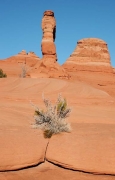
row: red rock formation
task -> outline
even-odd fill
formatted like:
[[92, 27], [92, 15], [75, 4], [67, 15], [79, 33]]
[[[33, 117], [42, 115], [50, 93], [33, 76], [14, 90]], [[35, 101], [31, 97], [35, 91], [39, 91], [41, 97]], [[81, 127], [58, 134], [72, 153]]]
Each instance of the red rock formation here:
[[[94, 180], [94, 173], [101, 174], [111, 174], [115, 175], [115, 103], [115, 96], [110, 96], [106, 91], [95, 88], [91, 85], [86, 84], [86, 82], [81, 82], [77, 81], [73, 82], [58, 79], [38, 78], [40, 79], [6, 78], [7, 79], [0, 78], [0, 171], [5, 171], [12, 170], [11, 175], [15, 169], [15, 173], [19, 171], [19, 177], [14, 178], [13, 174], [9, 179], [9, 172], [4, 172], [4, 177], [0, 175], [0, 180], [15, 180], [26, 179], [23, 173], [27, 174], [27, 170], [35, 169], [37, 168], [35, 179], [28, 176], [27, 180], [48, 179], [55, 179], [55, 175], [50, 178], [40, 178], [48, 170], [49, 174], [53, 171], [49, 167], [44, 169], [37, 169], [48, 161], [60, 166], [66, 168], [67, 173], [66, 177], [62, 176], [61, 180], [65, 179], [69, 180], [73, 178], [67, 178], [69, 173], [72, 169], [78, 171], [89, 172], [84, 174], [84, 178], [79, 177], [79, 178], [74, 177], [75, 180]], [[72, 107], [72, 112], [68, 120], [71, 123], [72, 129], [71, 133], [62, 133], [58, 135], [54, 135], [50, 140], [43, 138], [43, 132], [38, 129], [33, 129], [31, 125], [34, 124], [34, 110], [29, 103], [31, 100], [36, 105], [43, 109], [44, 107], [41, 96], [44, 91], [46, 98], [50, 98], [51, 102], [55, 103], [58, 94], [61, 92], [63, 96], [67, 99], [70, 107]], [[115, 82], [112, 87], [108, 86], [108, 88], [115, 92]], [[93, 178], [85, 178], [85, 174], [89, 173]], [[34, 171], [30, 173], [35, 176]], [[110, 78], [114, 82], [115, 78]], [[98, 175], [95, 180], [99, 180]], [[115, 180], [115, 176], [110, 180]], [[22, 172], [18, 170], [22, 168]], [[38, 172], [42, 172], [41, 176]], [[108, 176], [104, 179], [108, 180]], [[35, 165], [36, 167], [30, 168]], [[94, 81], [96, 81], [96, 75]]]
[[63, 67], [69, 70], [73, 70], [71, 71], [78, 70], [84, 70], [97, 71], [101, 71], [112, 72], [112, 68], [110, 62], [110, 56], [106, 42], [100, 39], [94, 38], [85, 38], [87, 39], [83, 39], [79, 41], [78, 41], [77, 45], [74, 51], [67, 60], [64, 64]]
[[56, 35], [56, 23], [54, 15], [54, 12], [50, 11], [45, 11], [43, 16], [42, 23], [42, 27], [43, 35], [42, 40], [41, 47], [43, 58], [47, 58], [50, 60], [48, 61], [56, 62], [57, 58], [56, 52], [56, 48], [54, 43]]
[[16, 60], [17, 58], [18, 62], [18, 63], [25, 62], [25, 64], [30, 66], [31, 67], [35, 65], [40, 59], [34, 52], [25, 53], [27, 52], [24, 50], [23, 50], [19, 53], [17, 54], [19, 55], [14, 56]]
[[14, 76], [19, 77], [19, 74], [21, 73], [22, 67], [21, 69], [22, 65], [26, 65], [26, 66], [28, 70], [32, 68], [37, 62], [40, 62], [40, 58], [33, 52], [26, 53], [25, 49], [24, 51], [23, 49], [21, 52], [14, 56], [8, 58], [4, 60], [0, 61], [0, 66], [4, 71], [7, 75], [8, 77], [12, 77]]
[[9, 77], [15, 76], [19, 76], [19, 75], [21, 71], [22, 64], [26, 64], [28, 71], [26, 75], [26, 77], [35, 77], [33, 78], [41, 77], [60, 78], [64, 78], [69, 79], [70, 77], [70, 76], [63, 67], [62, 67], [57, 63], [57, 59], [56, 48], [54, 41], [55, 41], [56, 33], [56, 22], [54, 17], [54, 13], [51, 11], [45, 11], [43, 16], [42, 23], [43, 36], [41, 44], [42, 55], [43, 55], [42, 59], [40, 62], [40, 58], [36, 56], [37, 55], [33, 52], [26, 53], [25, 49], [24, 51], [23, 49], [21, 52], [16, 55], [9, 58], [4, 61], [0, 62], [0, 65], [1, 67], [7, 75]]
[[17, 54], [19, 55], [27, 55], [26, 51], [24, 50], [22, 50], [22, 51]]
[[6, 59], [5, 60], [5, 61], [13, 63], [12, 62], [20, 63], [19, 64], [23, 63], [30, 66], [34, 66], [37, 62], [37, 61], [41, 59], [33, 52], [26, 53], [26, 52], [27, 51], [23, 50], [22, 51], [17, 54], [17, 55], [10, 57]]
[[55, 43], [54, 43], [56, 35], [56, 22], [54, 16], [54, 12], [53, 12], [49, 10], [44, 12], [42, 22], [42, 27], [43, 35], [41, 44], [42, 56], [43, 54], [42, 60], [41, 62], [36, 64], [32, 70], [30, 71], [28, 75], [31, 77], [42, 77], [59, 78], [64, 78], [69, 79], [70, 77], [70, 76], [66, 71], [65, 69], [60, 66], [57, 62], [57, 58], [56, 49]]

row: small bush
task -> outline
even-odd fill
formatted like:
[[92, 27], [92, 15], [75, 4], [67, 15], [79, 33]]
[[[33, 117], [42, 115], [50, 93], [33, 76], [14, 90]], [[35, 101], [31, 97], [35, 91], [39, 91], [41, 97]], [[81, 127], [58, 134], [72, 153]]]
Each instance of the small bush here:
[[21, 67], [21, 74], [18, 76], [21, 78], [25, 78], [27, 73], [27, 69], [26, 65], [23, 64]]
[[0, 78], [6, 78], [8, 76], [2, 71], [4, 70], [0, 69]]
[[35, 127], [43, 130], [44, 137], [47, 138], [52, 138], [50, 137], [54, 134], [57, 134], [63, 132], [69, 132], [71, 131], [70, 124], [65, 121], [67, 120], [65, 120], [69, 115], [72, 109], [68, 108], [66, 99], [62, 98], [60, 94], [57, 99], [57, 101], [55, 105], [52, 105], [50, 101], [51, 100], [45, 99], [43, 96], [43, 101], [45, 105], [46, 108], [45, 112], [44, 110], [40, 110], [39, 108], [34, 106], [35, 108], [35, 113], [34, 117], [35, 121]]

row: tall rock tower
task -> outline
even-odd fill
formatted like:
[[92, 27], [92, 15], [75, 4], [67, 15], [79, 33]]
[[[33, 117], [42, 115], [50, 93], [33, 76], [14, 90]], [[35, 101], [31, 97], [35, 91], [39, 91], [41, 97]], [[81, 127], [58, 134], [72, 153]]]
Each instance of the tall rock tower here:
[[56, 35], [56, 23], [54, 15], [54, 12], [49, 10], [47, 11], [45, 11], [43, 15], [42, 24], [43, 38], [42, 36], [41, 48], [44, 62], [46, 60], [48, 60], [49, 64], [50, 62], [52, 63], [57, 61], [57, 57], [55, 43], [54, 43]]
[[70, 76], [63, 67], [58, 64], [57, 60], [56, 47], [54, 41], [55, 43], [56, 31], [56, 21], [54, 16], [54, 12], [50, 10], [48, 10], [43, 13], [42, 24], [42, 29], [43, 33], [41, 45], [41, 49], [43, 57], [42, 57], [41, 61], [37, 61], [39, 62], [31, 69], [30, 74], [29, 72], [30, 77], [40, 77], [57, 78], [68, 79], [72, 78]]

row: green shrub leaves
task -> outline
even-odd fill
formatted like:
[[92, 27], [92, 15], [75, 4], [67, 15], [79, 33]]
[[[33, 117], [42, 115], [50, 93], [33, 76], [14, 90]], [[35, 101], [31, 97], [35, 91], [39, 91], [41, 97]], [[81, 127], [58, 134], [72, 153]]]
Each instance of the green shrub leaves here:
[[6, 78], [8, 76], [2, 71], [4, 70], [0, 69], [0, 78]]
[[69, 132], [71, 131], [70, 124], [65, 121], [67, 120], [65, 120], [69, 115], [71, 111], [70, 107], [69, 109], [68, 107], [66, 99], [62, 98], [60, 94], [57, 99], [57, 101], [55, 105], [51, 105], [53, 104], [49, 101], [51, 100], [45, 99], [43, 96], [43, 101], [45, 105], [46, 109], [45, 111], [40, 109], [37, 107], [36, 106], [34, 118], [35, 120], [35, 127], [42, 129], [44, 133], [43, 133], [45, 138], [52, 138], [50, 137], [54, 134], [57, 134], [63, 132]]

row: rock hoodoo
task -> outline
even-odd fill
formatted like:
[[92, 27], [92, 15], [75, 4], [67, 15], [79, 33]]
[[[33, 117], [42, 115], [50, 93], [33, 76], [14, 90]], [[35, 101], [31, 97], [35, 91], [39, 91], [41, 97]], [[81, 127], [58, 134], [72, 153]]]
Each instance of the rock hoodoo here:
[[112, 71], [112, 69], [110, 61], [110, 55], [108, 50], [107, 43], [104, 41], [100, 39], [96, 38], [86, 38], [79, 41], [78, 42], [76, 47], [74, 51], [67, 60], [64, 64], [63, 67], [67, 69], [78, 70], [83, 70], [100, 71]]
[[70, 76], [63, 67], [62, 67], [57, 63], [57, 59], [56, 48], [54, 41], [55, 41], [56, 33], [56, 21], [54, 16], [54, 12], [49, 10], [48, 10], [44, 12], [42, 22], [42, 29], [43, 33], [41, 45], [41, 49], [43, 57], [42, 58], [40, 63], [38, 62], [33, 68], [30, 73], [30, 76], [33, 77], [43, 77], [58, 78], [62, 78], [69, 79], [70, 77]]
[[45, 11], [43, 16], [42, 23], [42, 27], [43, 35], [42, 40], [41, 47], [43, 58], [48, 58], [49, 60], [50, 61], [55, 62], [57, 60], [56, 49], [54, 41], [55, 41], [56, 33], [56, 23], [54, 15], [54, 12], [50, 11]]

